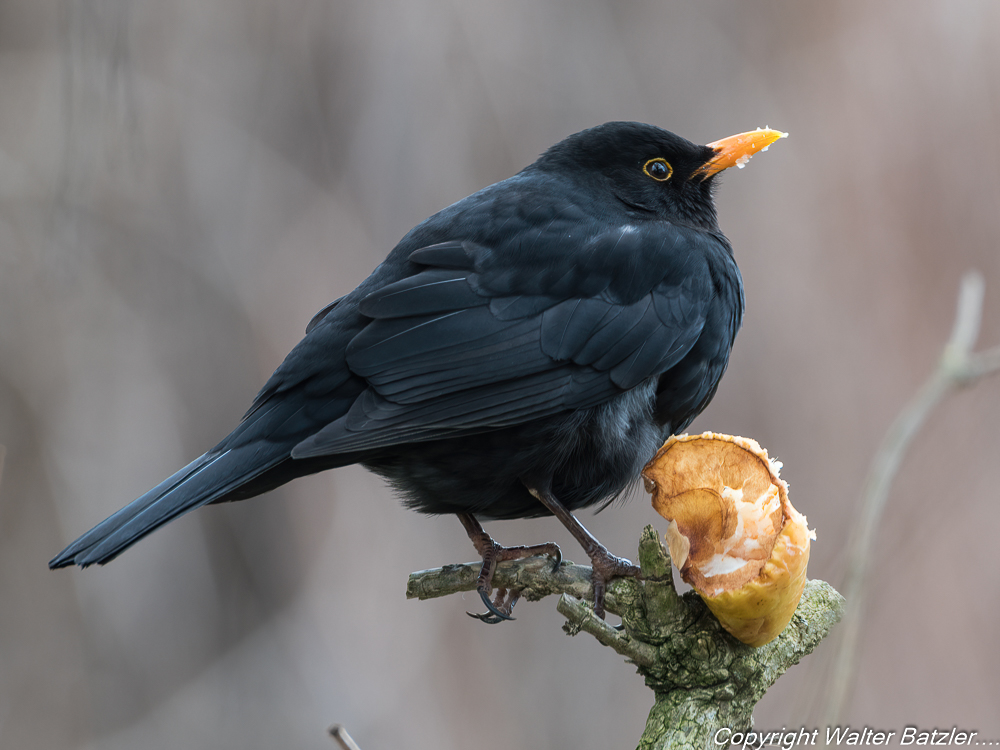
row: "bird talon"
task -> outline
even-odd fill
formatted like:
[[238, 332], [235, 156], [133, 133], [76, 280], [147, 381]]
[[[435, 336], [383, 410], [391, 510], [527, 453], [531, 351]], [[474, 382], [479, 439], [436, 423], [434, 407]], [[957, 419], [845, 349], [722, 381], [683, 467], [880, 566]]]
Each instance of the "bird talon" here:
[[614, 555], [601, 545], [592, 557], [593, 570], [592, 577], [594, 592], [594, 612], [600, 619], [605, 619], [605, 609], [604, 604], [607, 585], [612, 579], [620, 577], [628, 577], [641, 578], [641, 571], [639, 567], [633, 564], [628, 560]]
[[511, 590], [509, 594], [506, 588], [499, 588], [493, 602], [489, 598], [489, 593], [492, 589], [492, 579], [498, 562], [512, 560], [517, 560], [538, 555], [549, 555], [556, 560], [556, 570], [562, 561], [561, 549], [554, 543], [539, 544], [530, 546], [504, 547], [493, 540], [475, 517], [470, 514], [459, 514], [458, 516], [475, 547], [482, 557], [483, 563], [477, 583], [477, 589], [488, 611], [482, 614], [466, 613], [489, 624], [495, 624], [504, 620], [516, 620], [511, 615], [514, 606], [520, 597], [520, 590]]
[[[503, 621], [503, 618], [487, 613], [474, 613], [466, 611], [466, 614], [471, 617], [477, 619], [486, 624], [497, 624]], [[515, 618], [507, 618], [510, 619], [517, 619]]]
[[477, 589], [484, 604], [489, 612], [478, 614], [465, 612], [470, 616], [488, 624], [496, 624], [505, 620], [510, 621], [517, 620], [510, 615], [519, 597], [519, 592], [511, 591], [509, 600], [507, 600], [507, 590], [503, 588], [498, 589], [495, 600], [491, 601], [487, 592], [484, 588]]

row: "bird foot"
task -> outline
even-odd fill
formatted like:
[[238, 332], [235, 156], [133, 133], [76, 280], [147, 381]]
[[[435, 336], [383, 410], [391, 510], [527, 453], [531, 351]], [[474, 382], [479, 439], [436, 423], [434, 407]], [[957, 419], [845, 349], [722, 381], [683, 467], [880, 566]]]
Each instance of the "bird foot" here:
[[621, 577], [628, 577], [641, 578], [641, 569], [626, 559], [618, 557], [609, 552], [605, 546], [601, 545], [596, 549], [588, 552], [591, 558], [593, 571], [591, 576], [594, 592], [594, 612], [600, 619], [605, 619], [605, 597], [608, 583], [614, 578]]
[[530, 493], [540, 501], [554, 516], [560, 520], [579, 542], [592, 561], [592, 581], [594, 592], [594, 613], [603, 620], [605, 616], [605, 608], [604, 604], [607, 585], [610, 580], [617, 577], [630, 577], [641, 578], [640, 568], [626, 559], [615, 556], [588, 531], [558, 500], [549, 489], [539, 489], [539, 486], [545, 487], [547, 483], [538, 484], [522, 480]]
[[515, 620], [511, 615], [514, 605], [520, 597], [520, 591], [499, 588], [493, 601], [490, 600], [493, 576], [498, 563], [507, 560], [514, 560], [546, 554], [554, 559], [554, 568], [558, 568], [562, 561], [561, 549], [555, 543], [549, 543], [527, 546], [505, 547], [496, 542], [473, 516], [461, 513], [459, 517], [476, 549], [482, 557], [483, 563], [477, 582], [477, 590], [488, 611], [480, 614], [466, 613], [488, 624], [496, 624], [504, 620]]

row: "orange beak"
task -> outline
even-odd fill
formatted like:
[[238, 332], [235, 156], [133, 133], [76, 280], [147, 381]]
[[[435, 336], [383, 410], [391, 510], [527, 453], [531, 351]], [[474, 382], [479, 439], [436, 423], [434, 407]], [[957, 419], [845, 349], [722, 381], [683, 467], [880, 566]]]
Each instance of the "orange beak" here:
[[749, 160], [752, 155], [759, 151], [766, 150], [773, 143], [779, 139], [787, 137], [787, 133], [766, 128], [734, 135], [706, 145], [716, 151], [716, 155], [694, 173], [704, 179], [735, 165], [739, 168], [743, 168]]

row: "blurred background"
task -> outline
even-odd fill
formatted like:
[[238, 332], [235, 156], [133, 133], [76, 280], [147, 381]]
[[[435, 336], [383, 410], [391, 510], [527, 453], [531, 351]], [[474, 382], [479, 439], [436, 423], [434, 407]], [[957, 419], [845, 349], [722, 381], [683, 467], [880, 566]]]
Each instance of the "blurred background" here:
[[[475, 595], [419, 603], [403, 598], [408, 572], [476, 557], [458, 521], [406, 512], [378, 479], [355, 467], [307, 478], [256, 500], [200, 510], [157, 533], [106, 568], [49, 572], [45, 563], [73, 538], [204, 451], [230, 430], [315, 312], [359, 283], [413, 224], [465, 195], [515, 172], [569, 133], [613, 119], [651, 121], [701, 143], [766, 124], [792, 134], [744, 170], [725, 174], [718, 198], [720, 218], [745, 276], [748, 313], [718, 397], [692, 427], [752, 436], [784, 462], [793, 501], [817, 530], [809, 575], [839, 584], [845, 569], [845, 546], [869, 461], [892, 419], [930, 371], [951, 328], [960, 276], [971, 267], [984, 272], [987, 293], [980, 346], [1000, 343], [1000, 5], [992, 0], [663, 1], [231, 0], [5, 0], [0, 3], [0, 441], [7, 449], [0, 493], [0, 746], [7, 748], [331, 748], [325, 727], [342, 721], [363, 748], [634, 748], [653, 697], [623, 659], [588, 638], [567, 639], [553, 600], [518, 605], [516, 623], [484, 627], [463, 614], [481, 607]], [[946, 401], [911, 449], [892, 493], [871, 571], [871, 599], [847, 721], [882, 728], [958, 726], [998, 740], [1000, 557], [992, 530], [1000, 524], [1000, 382], [995, 378]], [[772, 687], [756, 711], [757, 728], [815, 726], [822, 647]], [[639, 491], [626, 506], [581, 518], [614, 552], [633, 557], [642, 526], [663, 523]], [[509, 545], [557, 540], [571, 560], [585, 557], [557, 521], [491, 523], [490, 532]]]

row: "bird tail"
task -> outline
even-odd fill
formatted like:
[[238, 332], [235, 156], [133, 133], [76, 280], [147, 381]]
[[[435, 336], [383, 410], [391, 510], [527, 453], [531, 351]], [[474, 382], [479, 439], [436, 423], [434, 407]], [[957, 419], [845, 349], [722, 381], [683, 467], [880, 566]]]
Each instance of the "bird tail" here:
[[[192, 510], [210, 503], [225, 501], [230, 493], [235, 493], [253, 480], [288, 458], [288, 449], [275, 445], [264, 447], [257, 443], [249, 443], [235, 448], [209, 452], [197, 459], [78, 538], [49, 563], [51, 569], [66, 567], [75, 564], [82, 567], [109, 562], [138, 541], [163, 525]], [[260, 455], [270, 447], [272, 455]]]

